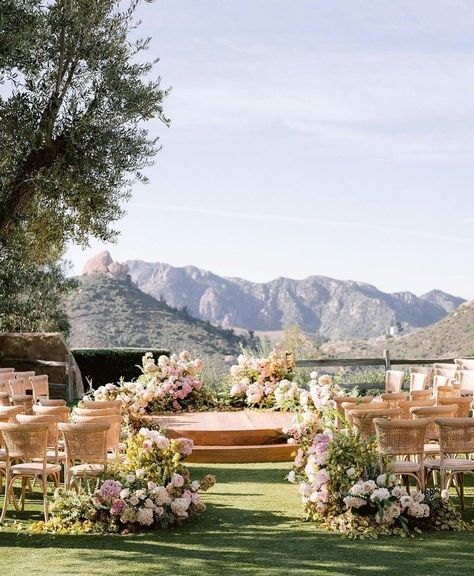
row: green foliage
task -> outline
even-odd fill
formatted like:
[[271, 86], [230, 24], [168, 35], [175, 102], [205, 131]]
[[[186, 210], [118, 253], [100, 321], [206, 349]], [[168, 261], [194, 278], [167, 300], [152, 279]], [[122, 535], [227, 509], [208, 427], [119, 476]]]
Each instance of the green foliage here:
[[5, 251], [0, 250], [0, 332], [61, 332], [67, 336], [70, 329], [69, 319], [64, 310], [63, 303], [64, 297], [76, 284], [74, 280], [66, 278], [64, 265], [59, 264], [54, 261], [46, 262], [39, 265], [27, 259], [23, 259], [17, 252]]
[[101, 349], [83, 348], [81, 349], [73, 349], [72, 351], [83, 377], [91, 381], [93, 388], [96, 389], [100, 386], [109, 383], [116, 383], [122, 378], [127, 381], [138, 378], [142, 373], [140, 367], [143, 355], [147, 352], [151, 352], [156, 356], [165, 355], [169, 356], [169, 351], [157, 349], [117, 348]]
[[150, 80], [155, 62], [147, 62], [142, 53], [148, 49], [149, 39], [132, 38], [130, 32], [135, 28], [133, 13], [139, 1], [134, 0], [124, 13], [120, 0], [79, 0], [53, 0], [47, 3], [37, 1], [10, 0], [2, 3], [0, 37], [0, 81], [4, 86], [0, 103], [0, 225], [5, 241], [15, 226], [34, 235], [38, 242], [63, 248], [68, 240], [86, 245], [89, 234], [106, 241], [112, 239], [116, 233], [109, 226], [123, 214], [120, 203], [129, 197], [130, 183], [135, 180], [146, 180], [140, 171], [151, 162], [158, 149], [156, 139], [149, 136], [142, 123], [155, 117], [168, 124], [162, 108], [166, 92], [160, 89], [159, 80]]
[[119, 0], [53, 0], [46, 2], [35, 0], [5, 0], [0, 3], [0, 295], [2, 302], [0, 328], [4, 330], [58, 330], [67, 333], [68, 323], [61, 304], [61, 297], [69, 286], [58, 263], [69, 242], [87, 245], [90, 235], [108, 242], [117, 235], [111, 226], [124, 214], [120, 204], [129, 197], [133, 181], [146, 181], [141, 170], [150, 164], [158, 149], [157, 139], [149, 137], [143, 122], [155, 118], [169, 124], [161, 106], [167, 92], [161, 89], [159, 79], [151, 79], [155, 62], [147, 62], [142, 53], [147, 50], [149, 39], [136, 38], [133, 14], [140, 0], [133, 0], [126, 6]]

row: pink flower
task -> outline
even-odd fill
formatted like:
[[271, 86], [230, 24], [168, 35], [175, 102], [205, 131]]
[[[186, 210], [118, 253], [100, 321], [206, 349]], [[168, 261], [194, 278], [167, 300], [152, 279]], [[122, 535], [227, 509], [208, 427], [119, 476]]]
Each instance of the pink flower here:
[[112, 503], [111, 510], [110, 508], [110, 513], [113, 515], [120, 515], [124, 509], [126, 505], [126, 504], [123, 500], [119, 499], [115, 499]]
[[173, 473], [172, 477], [171, 478], [171, 484], [176, 488], [182, 487], [184, 483], [184, 479], [183, 476], [177, 473]]

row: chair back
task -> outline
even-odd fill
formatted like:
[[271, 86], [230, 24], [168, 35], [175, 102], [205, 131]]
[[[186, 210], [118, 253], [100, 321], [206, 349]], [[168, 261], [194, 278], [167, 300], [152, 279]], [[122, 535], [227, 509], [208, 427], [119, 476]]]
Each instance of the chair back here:
[[410, 396], [410, 400], [414, 401], [419, 400], [425, 400], [432, 399], [433, 389], [431, 388], [427, 388], [429, 389], [421, 390], [415, 390], [411, 391]]
[[455, 362], [459, 371], [466, 370], [470, 370], [474, 371], [474, 358], [463, 358], [459, 359], [455, 359]]
[[452, 379], [456, 379], [457, 375], [457, 369], [455, 365], [451, 365], [451, 368], [435, 368], [434, 371], [435, 376], [442, 376], [447, 377]]
[[6, 372], [4, 373], [0, 373], [0, 384], [4, 385], [8, 384], [10, 380], [14, 379], [15, 377], [13, 372]]
[[350, 412], [357, 410], [371, 410], [379, 408], [380, 409], [388, 409], [389, 405], [388, 402], [382, 402], [373, 402], [360, 404], [356, 404], [351, 402], [347, 403], [342, 403], [341, 407], [343, 411], [346, 422], [351, 425], [352, 421]]
[[110, 427], [109, 423], [93, 423], [89, 422], [87, 423], [77, 423], [71, 424], [59, 423], [59, 430], [64, 439], [67, 460], [72, 461], [77, 460], [88, 463], [92, 463], [107, 464], [107, 433]]
[[392, 420], [375, 418], [374, 421], [379, 451], [391, 456], [403, 456], [418, 455], [422, 456], [424, 452], [424, 448], [426, 429], [430, 422], [430, 419], [396, 419]]
[[26, 395], [26, 380], [22, 378], [15, 378], [9, 380], [8, 385], [10, 392], [9, 392], [11, 396], [15, 396]]
[[19, 423], [0, 423], [0, 432], [2, 435], [8, 458], [13, 459], [19, 459], [27, 461], [37, 459], [46, 460], [46, 455], [47, 443], [49, 426], [48, 423], [29, 423], [25, 424]]
[[110, 409], [116, 409], [118, 414], [119, 412], [120, 414], [123, 404], [122, 400], [98, 401], [82, 400], [82, 409], [93, 409], [97, 410]]
[[422, 373], [410, 372], [410, 392], [424, 390], [429, 387], [429, 382], [430, 382], [428, 374]]
[[379, 418], [400, 418], [401, 410], [397, 408], [387, 408], [385, 409], [359, 410], [354, 410], [349, 412], [351, 419], [353, 428], [361, 437], [366, 438], [375, 436], [376, 434], [374, 423], [374, 419]]
[[49, 380], [48, 375], [39, 375], [37, 376], [33, 376], [29, 378], [29, 382], [30, 382], [33, 393], [33, 397], [36, 403], [40, 397], [49, 399]]
[[345, 413], [342, 404], [351, 404], [355, 405], [366, 404], [372, 401], [373, 396], [342, 396], [336, 396], [334, 399], [336, 406], [336, 425], [338, 428], [342, 427], [341, 417], [345, 417]]
[[441, 454], [470, 454], [474, 453], [474, 418], [437, 418], [436, 423], [439, 427], [440, 433], [439, 437], [440, 443], [440, 450]]
[[78, 416], [111, 416], [119, 414], [116, 407], [105, 409], [98, 409], [80, 408], [76, 407], [73, 412]]
[[402, 387], [404, 376], [404, 372], [396, 370], [387, 370], [385, 374], [385, 393], [400, 393]]
[[58, 425], [60, 421], [58, 415], [28, 415], [20, 414], [16, 416], [18, 422], [23, 424], [40, 422], [43, 423], [48, 423], [49, 428], [48, 431], [48, 435], [47, 446], [57, 448], [58, 442]]
[[394, 408], [398, 407], [398, 404], [400, 401], [407, 400], [409, 396], [408, 393], [401, 392], [399, 393], [382, 393], [381, 397], [383, 401], [388, 403], [388, 407], [390, 408]]
[[122, 419], [121, 415], [95, 416], [96, 415], [88, 416], [83, 416], [75, 415], [73, 420], [77, 423], [105, 423], [111, 425], [107, 432], [107, 449], [118, 454], [120, 439]]
[[436, 391], [439, 386], [451, 386], [454, 380], [454, 379], [448, 376], [444, 376], [436, 374], [435, 374], [433, 378], [433, 394], [436, 395]]
[[410, 411], [411, 408], [421, 407], [428, 406], [435, 406], [435, 399], [423, 399], [419, 400], [415, 400], [399, 401], [398, 406], [401, 411], [401, 419], [411, 419], [412, 415]]
[[417, 366], [415, 367], [410, 367], [409, 371], [411, 376], [411, 374], [424, 374], [427, 378], [426, 387], [430, 387], [431, 385], [433, 373], [433, 367], [427, 367], [429, 366], [421, 367]]
[[439, 440], [439, 429], [436, 423], [436, 419], [442, 417], [454, 418], [457, 412], [457, 405], [446, 405], [442, 406], [435, 406], [411, 408], [410, 411], [414, 419], [427, 418], [431, 420], [426, 430], [426, 440]]
[[451, 385], [448, 385], [444, 386], [437, 386], [436, 391], [436, 399], [439, 404], [440, 399], [450, 397], [458, 397], [460, 396], [459, 389], [457, 389], [453, 386]]
[[33, 371], [21, 371], [19, 372], [15, 372], [15, 376], [16, 378], [20, 378], [28, 380], [30, 378], [35, 376], [37, 374]]
[[461, 394], [474, 394], [474, 370], [470, 369], [468, 370], [463, 370], [459, 371], [459, 378], [461, 390]]
[[42, 397], [38, 398], [38, 402], [40, 406], [53, 407], [65, 407], [66, 405], [66, 401], [62, 399], [59, 399], [41, 398]]
[[25, 405], [18, 405], [16, 406], [0, 406], [0, 417], [4, 416], [9, 418], [9, 423], [13, 423], [17, 422], [16, 417], [19, 414], [25, 414]]
[[71, 410], [66, 406], [50, 406], [34, 405], [33, 410], [34, 414], [41, 415], [57, 415], [60, 417], [60, 421], [65, 423], [69, 421]]
[[461, 418], [465, 418], [469, 417], [471, 407], [472, 397], [447, 397], [438, 399], [438, 404], [442, 406], [445, 405], [457, 405], [457, 411], [455, 417]]
[[3, 367], [5, 368], [0, 368], [0, 375], [4, 374], [16, 372], [14, 368]]

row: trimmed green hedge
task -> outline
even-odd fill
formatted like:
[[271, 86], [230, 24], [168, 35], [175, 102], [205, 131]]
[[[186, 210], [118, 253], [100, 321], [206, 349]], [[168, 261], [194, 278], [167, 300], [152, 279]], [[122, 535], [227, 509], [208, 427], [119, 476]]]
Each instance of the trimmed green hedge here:
[[87, 392], [88, 386], [87, 379], [92, 381], [92, 386], [96, 389], [100, 386], [109, 383], [117, 383], [122, 376], [127, 382], [137, 378], [141, 373], [137, 366], [141, 365], [143, 356], [147, 352], [152, 352], [155, 359], [162, 355], [170, 356], [170, 352], [166, 350], [147, 348], [78, 348], [71, 350], [78, 365], [81, 371], [84, 382], [84, 387]]

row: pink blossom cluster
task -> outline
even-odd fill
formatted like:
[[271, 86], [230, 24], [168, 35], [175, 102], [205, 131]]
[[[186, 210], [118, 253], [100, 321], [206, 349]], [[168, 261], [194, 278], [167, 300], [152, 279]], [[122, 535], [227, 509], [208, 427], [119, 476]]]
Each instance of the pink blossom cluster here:
[[376, 481], [372, 480], [364, 481], [360, 479], [351, 487], [348, 495], [344, 498], [344, 502], [347, 507], [357, 509], [364, 507], [368, 508], [375, 517], [376, 523], [391, 525], [399, 518], [405, 515], [417, 518], [428, 517], [430, 513], [430, 507], [423, 502], [425, 495], [419, 489], [409, 494], [405, 487], [398, 485], [394, 475], [382, 474], [377, 477]]
[[157, 410], [166, 410], [179, 411], [185, 408], [195, 392], [199, 392], [203, 385], [202, 380], [198, 376], [204, 365], [200, 359], [192, 359], [188, 351], [184, 351], [177, 355], [167, 356], [161, 355], [156, 363], [151, 353], [146, 353], [142, 360], [143, 366], [143, 374], [134, 382], [123, 382], [117, 385], [109, 384], [99, 387], [94, 393], [95, 400], [110, 400], [121, 399], [126, 407], [134, 414], [142, 414]]
[[325, 510], [329, 495], [328, 483], [330, 479], [329, 473], [325, 467], [329, 445], [332, 439], [331, 431], [327, 430], [323, 433], [319, 433], [314, 435], [311, 443], [306, 450], [299, 448], [294, 461], [294, 469], [288, 476], [289, 482], [295, 482], [297, 477], [304, 479], [299, 482], [299, 492], [302, 498], [303, 504], [312, 503], [315, 507], [318, 513], [323, 514]]
[[287, 352], [283, 352], [275, 348], [265, 359], [242, 354], [238, 358], [238, 363], [232, 366], [230, 370], [232, 385], [230, 392], [231, 397], [244, 399], [245, 403], [250, 406], [262, 406], [271, 407], [275, 404], [281, 406], [289, 400], [299, 400], [299, 387], [289, 379], [291, 379], [295, 363], [293, 355]]

